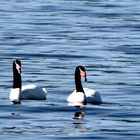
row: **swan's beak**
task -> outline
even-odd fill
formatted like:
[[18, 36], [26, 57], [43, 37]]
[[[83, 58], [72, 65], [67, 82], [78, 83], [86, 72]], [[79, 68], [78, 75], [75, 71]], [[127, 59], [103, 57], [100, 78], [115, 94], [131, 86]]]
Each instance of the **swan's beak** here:
[[87, 83], [87, 78], [85, 76], [85, 80]]
[[20, 67], [19, 71], [20, 75], [22, 72]]
[[20, 68], [18, 69], [17, 69], [19, 74], [21, 74], [21, 68]]

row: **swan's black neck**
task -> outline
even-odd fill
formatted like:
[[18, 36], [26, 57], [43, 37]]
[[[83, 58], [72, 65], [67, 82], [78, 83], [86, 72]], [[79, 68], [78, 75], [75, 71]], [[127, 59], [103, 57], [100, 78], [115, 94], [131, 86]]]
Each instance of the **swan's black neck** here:
[[75, 80], [76, 92], [83, 92], [84, 94], [84, 92], [81, 81], [80, 71], [79, 67], [76, 67], [75, 74]]
[[22, 82], [21, 77], [21, 72], [19, 72], [16, 68], [16, 61], [14, 61], [13, 64], [13, 84], [12, 88], [20, 88], [21, 89]]

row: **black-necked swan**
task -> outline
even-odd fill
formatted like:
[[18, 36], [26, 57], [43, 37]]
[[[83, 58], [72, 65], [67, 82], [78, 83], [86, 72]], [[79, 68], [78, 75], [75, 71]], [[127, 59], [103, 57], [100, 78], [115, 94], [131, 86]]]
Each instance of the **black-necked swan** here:
[[67, 101], [72, 104], [75, 105], [80, 105], [89, 103], [94, 104], [98, 104], [102, 103], [102, 100], [100, 95], [98, 91], [93, 89], [87, 88], [83, 88], [81, 81], [81, 77], [85, 77], [85, 81], [87, 81], [86, 76], [86, 69], [82, 66], [77, 66], [75, 70], [75, 82], [76, 90], [75, 90], [68, 96]]
[[37, 86], [38, 85], [28, 85], [22, 86], [21, 70], [21, 61], [17, 59], [14, 61], [13, 62], [13, 85], [10, 92], [10, 101], [11, 101], [15, 104], [21, 103], [21, 100], [45, 100], [46, 98], [47, 92], [46, 88], [42, 88]]

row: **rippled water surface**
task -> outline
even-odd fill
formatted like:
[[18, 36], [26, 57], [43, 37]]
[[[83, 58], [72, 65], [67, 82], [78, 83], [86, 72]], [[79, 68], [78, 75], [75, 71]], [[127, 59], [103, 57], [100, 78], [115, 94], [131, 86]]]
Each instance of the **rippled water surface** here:
[[[0, 3], [0, 138], [3, 139], [45, 139], [80, 139], [91, 140], [95, 139], [108, 140], [116, 140], [120, 139], [127, 140], [139, 140], [140, 138], [140, 60], [140, 0], [49, 0], [1, 0]], [[31, 83], [47, 88], [48, 92], [46, 101], [23, 101], [21, 105], [13, 105], [9, 100], [9, 94], [12, 84], [12, 61], [17, 58], [22, 61], [22, 80], [24, 85]], [[78, 109], [67, 104], [66, 97], [75, 89], [74, 80], [74, 70], [77, 65], [86, 65], [88, 82], [86, 84], [83, 80], [83, 86], [93, 88], [99, 91], [102, 97], [103, 104], [99, 105], [88, 105], [84, 108]], [[73, 120], [73, 114], [78, 111], [82, 111], [86, 113], [84, 119], [80, 120]]]

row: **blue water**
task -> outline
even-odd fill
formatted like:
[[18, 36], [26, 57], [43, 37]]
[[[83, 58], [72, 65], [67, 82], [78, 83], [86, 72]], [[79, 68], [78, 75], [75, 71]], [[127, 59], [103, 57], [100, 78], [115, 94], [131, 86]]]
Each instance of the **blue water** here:
[[[0, 3], [0, 139], [16, 139], [23, 140], [27, 139], [42, 140], [50, 139], [54, 140], [59, 139], [68, 139], [91, 140], [95, 139], [106, 140], [140, 140], [140, 49], [140, 0], [19, 0], [1, 0]], [[17, 58], [22, 61], [22, 79], [24, 85], [31, 83], [47, 88], [48, 91], [47, 100], [43, 101], [23, 101], [21, 105], [13, 105], [9, 100], [9, 94], [12, 84], [12, 61]], [[102, 97], [103, 104], [99, 105], [88, 105], [80, 110], [67, 104], [66, 97], [75, 89], [74, 80], [74, 70], [77, 65], [82, 65], [86, 66], [88, 83], [83, 82], [84, 87], [94, 88], [99, 91]], [[82, 111], [86, 113], [84, 119], [80, 120], [73, 120], [73, 114], [78, 111]]]

